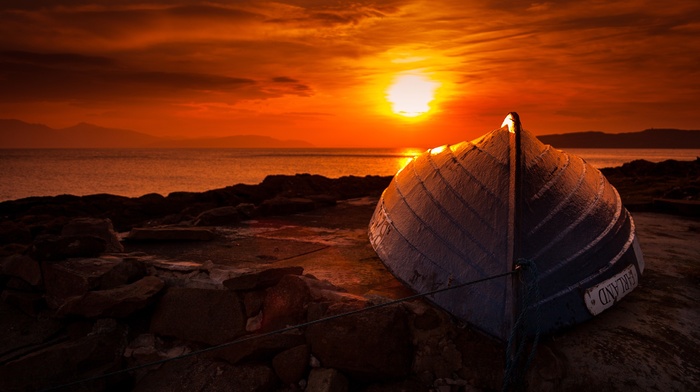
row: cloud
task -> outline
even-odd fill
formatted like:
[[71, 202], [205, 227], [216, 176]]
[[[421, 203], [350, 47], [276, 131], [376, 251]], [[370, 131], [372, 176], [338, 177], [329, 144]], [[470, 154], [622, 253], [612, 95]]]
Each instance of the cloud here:
[[242, 1], [142, 0], [107, 1], [103, 0], [6, 0], [0, 8], [0, 101], [38, 105], [42, 101], [68, 101], [108, 112], [119, 104], [157, 108], [164, 117], [171, 107], [206, 105], [227, 109], [203, 111], [214, 116], [237, 112], [229, 108], [243, 108], [261, 117], [270, 113], [329, 113], [328, 119], [340, 120], [348, 112], [357, 118], [378, 115], [370, 110], [383, 98], [382, 88], [396, 73], [419, 70], [440, 80], [444, 86], [440, 104], [454, 118], [464, 119], [511, 110], [513, 106], [565, 116], [584, 110], [578, 118], [589, 120], [601, 116], [645, 115], [653, 110], [634, 108], [656, 103], [670, 114], [674, 105], [688, 113], [686, 102], [700, 100], [699, 37], [700, 6], [695, 1], [681, 0], [660, 6], [649, 0], [523, 2], [512, 0], [365, 0], [343, 1], [313, 0]]
[[309, 94], [310, 88], [292, 79], [282, 79], [291, 84], [283, 89], [270, 89], [265, 85], [273, 83], [246, 78], [203, 73], [141, 70], [124, 67], [119, 61], [110, 58], [85, 56], [71, 53], [61, 53], [45, 54], [25, 52], [0, 52], [0, 75], [3, 75], [3, 89], [0, 89], [0, 101], [85, 100], [109, 101], [125, 99], [134, 99], [140, 101], [148, 99], [177, 99], [185, 94], [200, 95], [226, 95], [227, 100], [263, 98], [292, 93], [299, 95]]
[[276, 77], [273, 77], [272, 80], [273, 82], [278, 83], [297, 83], [298, 81], [292, 78], [291, 78], [284, 76], [280, 76]]
[[21, 51], [2, 51], [0, 54], [0, 61], [7, 62], [31, 64], [35, 65], [48, 64], [81, 67], [98, 67], [113, 66], [117, 63], [115, 59], [101, 56], [91, 56], [74, 53], [36, 53]]

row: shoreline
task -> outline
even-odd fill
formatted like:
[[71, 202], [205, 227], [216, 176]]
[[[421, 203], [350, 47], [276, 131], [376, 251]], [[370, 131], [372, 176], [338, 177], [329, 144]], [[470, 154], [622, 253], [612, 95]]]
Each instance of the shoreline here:
[[[113, 388], [136, 391], [216, 388], [281, 392], [296, 392], [330, 382], [339, 391], [375, 392], [401, 390], [420, 392], [451, 390], [489, 391], [502, 389], [505, 350], [502, 344], [458, 322], [423, 299], [314, 326], [310, 326], [185, 359], [169, 360], [242, 337], [250, 337], [408, 296], [413, 294], [387, 271], [368, 243], [367, 226], [378, 199], [393, 177], [368, 176], [331, 179], [315, 175], [270, 176], [258, 185], [237, 185], [200, 193], [177, 192], [166, 197], [152, 194], [134, 198], [106, 195], [45, 197], [0, 203], [0, 327], [9, 332], [0, 342], [0, 390], [15, 391], [41, 389], [166, 359], [164, 364], [85, 384], [85, 391], [104, 391]], [[700, 315], [694, 299], [700, 297], [700, 244], [695, 239], [700, 229], [698, 218], [674, 215], [654, 202], [655, 195], [685, 197], [698, 180], [700, 160], [688, 163], [629, 163], [606, 174], [625, 200], [630, 201], [647, 267], [640, 286], [610, 310], [587, 322], [542, 339], [526, 378], [534, 390], [684, 390], [700, 383], [700, 338], [694, 330]]]
[[[24, 214], [30, 214], [33, 208], [51, 213], [51, 206], [69, 206], [75, 209], [72, 216], [89, 215], [98, 212], [99, 216], [110, 217], [119, 231], [148, 220], [161, 219], [184, 210], [190, 215], [202, 213], [207, 208], [244, 203], [251, 203], [257, 206], [266, 200], [278, 196], [288, 197], [323, 196], [326, 202], [378, 194], [389, 184], [393, 176], [347, 176], [331, 178], [313, 174], [297, 174], [293, 175], [269, 175], [258, 184], [239, 184], [198, 192], [176, 191], [165, 196], [155, 193], [132, 197], [103, 193], [80, 196], [66, 194], [54, 196], [33, 196], [0, 202], [0, 221], [11, 220]], [[700, 157], [693, 161], [668, 160], [655, 163], [643, 160], [635, 160], [617, 167], [600, 169], [612, 185], [617, 189], [626, 208], [631, 211], [663, 212], [697, 216], [699, 207], [693, 205], [700, 202]], [[126, 213], [133, 215], [122, 219], [117, 215]]]
[[[0, 186], [0, 202], [12, 201], [35, 197], [53, 197], [69, 194], [80, 196], [103, 194], [133, 198], [153, 193], [166, 197], [170, 193], [184, 192], [199, 193], [219, 189], [236, 184], [258, 185], [270, 174], [291, 175], [298, 173], [311, 173], [333, 178], [353, 175], [361, 178], [367, 175], [393, 176], [403, 162], [418, 151], [396, 155], [369, 155], [363, 150], [348, 155], [333, 153], [320, 155], [312, 151], [288, 156], [275, 153], [264, 156], [260, 167], [257, 167], [257, 155], [248, 153], [231, 155], [224, 153], [183, 156], [172, 154], [159, 155], [143, 154], [92, 154], [46, 157], [29, 155], [22, 158], [6, 157], [5, 183]], [[625, 156], [630, 151], [621, 151], [621, 156], [604, 153], [579, 154], [583, 159], [604, 171], [612, 170], [630, 162], [638, 156]], [[691, 156], [678, 157], [664, 154], [645, 156], [651, 162], [658, 162], [664, 159], [681, 159], [684, 163], [696, 160], [700, 150]], [[37, 162], [30, 165], [25, 161], [29, 159]], [[85, 167], [94, 167], [90, 172], [85, 172]], [[150, 170], [140, 170], [146, 167]]]

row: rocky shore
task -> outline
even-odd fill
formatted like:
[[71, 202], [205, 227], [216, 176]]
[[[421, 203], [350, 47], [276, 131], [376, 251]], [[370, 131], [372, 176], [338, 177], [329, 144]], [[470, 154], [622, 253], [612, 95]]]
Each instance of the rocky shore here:
[[[312, 175], [270, 176], [258, 185], [237, 185], [201, 193], [177, 192], [164, 197], [153, 193], [135, 199], [111, 195], [36, 197], [0, 203], [0, 325], [5, 332], [0, 339], [0, 391], [66, 390], [77, 391], [460, 391], [501, 390], [505, 360], [504, 346], [452, 319], [449, 315], [419, 299], [321, 322], [316, 321], [386, 303], [412, 294], [383, 268], [368, 242], [366, 229], [375, 204], [392, 177], [347, 177], [332, 179]], [[691, 390], [700, 384], [700, 338], [695, 327], [700, 323], [700, 246], [696, 240], [700, 222], [694, 217], [700, 193], [700, 161], [632, 162], [617, 168], [603, 170], [635, 217], [648, 268], [640, 286], [612, 310], [585, 324], [541, 341], [526, 379], [531, 390]]]

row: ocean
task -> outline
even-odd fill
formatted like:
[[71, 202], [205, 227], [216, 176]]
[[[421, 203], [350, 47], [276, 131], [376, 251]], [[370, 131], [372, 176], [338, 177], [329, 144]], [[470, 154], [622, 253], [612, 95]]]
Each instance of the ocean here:
[[[315, 148], [309, 149], [0, 149], [0, 202], [32, 196], [51, 196], [63, 194], [83, 195], [103, 193], [134, 197], [150, 193], [168, 194], [175, 191], [199, 192], [241, 183], [259, 184], [267, 175], [309, 173], [334, 178], [350, 175], [393, 175], [414, 156], [421, 153], [424, 149], [332, 149]], [[597, 168], [618, 166], [635, 159], [644, 159], [656, 162], [668, 159], [693, 160], [700, 155], [699, 149], [565, 149], [570, 153], [580, 156]]]

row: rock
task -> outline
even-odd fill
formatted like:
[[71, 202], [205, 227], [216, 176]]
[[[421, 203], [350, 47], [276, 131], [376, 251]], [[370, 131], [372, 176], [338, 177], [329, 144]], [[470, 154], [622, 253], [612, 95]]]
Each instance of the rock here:
[[[398, 381], [394, 381], [379, 383], [371, 385], [361, 392], [424, 392], [437, 391], [434, 389], [430, 388], [419, 381], [409, 378], [409, 379]], [[476, 392], [481, 390], [463, 389], [457, 389], [461, 392]]]
[[[117, 262], [111, 269], [101, 276], [99, 283], [99, 289], [106, 289], [115, 288], [138, 280], [145, 276], [147, 272], [145, 264], [141, 260], [130, 258], [116, 258], [116, 260], [121, 260], [121, 262]], [[105, 256], [101, 259], [111, 260], [110, 256]]]
[[288, 215], [303, 212], [314, 210], [316, 207], [315, 201], [304, 198], [290, 198], [279, 196], [274, 198], [266, 200], [259, 205], [259, 212], [263, 215], [267, 216], [274, 215]]
[[269, 367], [262, 365], [245, 365], [233, 366], [227, 363], [199, 357], [193, 357], [182, 360], [168, 362], [160, 368], [153, 371], [138, 382], [132, 392], [171, 391], [214, 392], [246, 391], [255, 392], [271, 392], [275, 390], [276, 380], [274, 373]]
[[126, 238], [130, 241], [210, 241], [216, 238], [216, 234], [209, 229], [197, 227], [154, 227], [152, 228], [133, 228]]
[[131, 359], [136, 363], [140, 364], [152, 362], [165, 358], [161, 354], [157, 347], [157, 343], [159, 343], [159, 339], [154, 334], [148, 333], [144, 333], [137, 336], [129, 343], [124, 352], [124, 357]]
[[66, 236], [58, 236], [46, 235], [37, 238], [30, 249], [29, 255], [37, 261], [55, 261], [64, 260], [69, 258], [90, 257], [97, 257], [106, 250], [106, 243], [104, 239], [98, 237], [86, 235]]
[[316, 195], [311, 195], [307, 196], [307, 198], [315, 202], [317, 206], [333, 206], [337, 205], [337, 197], [332, 195], [324, 194], [318, 194]]
[[462, 379], [469, 380], [471, 385], [486, 390], [501, 390], [503, 386], [503, 380], [504, 370], [506, 365], [505, 360], [506, 354], [504, 345], [492, 338], [479, 332], [469, 328], [459, 329], [455, 341], [455, 346], [461, 351], [462, 365], [462, 369], [459, 370], [458, 374]]
[[0, 244], [8, 244], [13, 243], [28, 244], [32, 242], [32, 236], [29, 228], [24, 224], [20, 222], [8, 221], [2, 221], [0, 224]]
[[357, 177], [355, 176], [346, 176], [336, 179], [330, 179], [319, 175], [301, 174], [297, 174], [293, 176], [277, 175], [267, 176], [260, 185], [259, 187], [267, 189], [269, 193], [291, 197], [297, 197], [301, 195], [330, 195], [341, 199], [345, 199], [366, 196], [371, 194], [378, 195], [388, 186], [392, 178], [391, 176], [384, 177], [374, 176]]
[[307, 387], [304, 392], [344, 392], [348, 391], [348, 380], [338, 371], [334, 369], [324, 368], [315, 368], [310, 371]]
[[254, 290], [262, 289], [276, 285], [286, 275], [301, 275], [303, 272], [303, 267], [282, 267], [278, 268], [270, 268], [258, 271], [248, 273], [244, 273], [238, 276], [232, 277], [223, 281], [223, 285], [228, 289], [237, 291]]
[[532, 390], [543, 391], [560, 391], [566, 388], [562, 381], [566, 379], [567, 363], [567, 358], [551, 346], [547, 344], [545, 345], [539, 345], [533, 360], [526, 379], [528, 387]]
[[0, 258], [4, 258], [16, 254], [24, 254], [27, 250], [29, 245], [12, 243], [10, 244], [0, 245]]
[[[144, 333], [137, 336], [129, 343], [124, 352], [124, 356], [127, 362], [127, 367], [134, 367], [181, 356], [190, 353], [191, 349], [187, 346], [181, 345], [166, 345], [162, 339], [151, 333]], [[136, 382], [148, 373], [149, 367], [136, 370], [135, 377]], [[150, 370], [154, 370], [151, 366]]]
[[42, 284], [42, 275], [41, 268], [38, 262], [28, 256], [16, 254], [5, 257], [0, 265], [0, 271], [2, 275], [17, 277], [23, 280], [33, 286], [38, 286]]
[[256, 214], [256, 207], [254, 204], [250, 203], [242, 203], [235, 207], [237, 211], [242, 220], [245, 220], [254, 218]]
[[232, 340], [245, 333], [246, 315], [240, 300], [234, 291], [223, 290], [171, 287], [165, 293], [158, 303], [151, 321], [151, 332], [159, 334], [212, 345], [216, 345]]
[[101, 317], [122, 318], [128, 316], [136, 311], [144, 308], [152, 302], [155, 295], [159, 293], [164, 286], [164, 282], [159, 278], [152, 276], [147, 276], [135, 282], [116, 288], [104, 290], [90, 291], [81, 296], [69, 298], [57, 312], [62, 315], [79, 315], [92, 318]]
[[262, 308], [264, 303], [265, 295], [265, 291], [259, 290], [261, 291], [251, 291], [243, 293], [243, 299], [247, 317], [254, 317], [261, 313]]
[[22, 279], [15, 277], [6, 277], [6, 281], [4, 285], [5, 288], [27, 292], [31, 292], [36, 291], [34, 286], [31, 285]]
[[246, 332], [254, 332], [258, 331], [262, 328], [263, 314], [261, 310], [257, 315], [249, 317], [248, 318], [246, 322]]
[[168, 287], [181, 287], [211, 289], [224, 289], [221, 284], [212, 280], [207, 273], [207, 269], [202, 263], [190, 261], [175, 261], [164, 259], [158, 259], [151, 257], [145, 257], [141, 258], [147, 266], [148, 273], [159, 277], [165, 281]]
[[278, 354], [273, 358], [272, 363], [273, 369], [281, 381], [286, 385], [298, 383], [303, 377], [309, 365], [310, 350], [308, 345], [304, 344], [289, 349]]
[[[320, 361], [323, 366], [337, 369], [350, 376], [363, 380], [381, 380], [405, 377], [410, 372], [413, 355], [413, 349], [406, 310], [402, 306], [394, 305], [312, 325], [307, 328], [306, 335], [312, 352]], [[333, 315], [327, 312], [326, 317]]]
[[109, 219], [87, 218], [77, 218], [72, 220], [64, 226], [61, 232], [61, 236], [67, 236], [86, 235], [98, 237], [105, 240], [106, 245], [105, 252], [123, 252], [124, 249], [113, 227], [112, 221]]
[[[110, 372], [117, 370], [120, 365], [126, 337], [125, 329], [115, 323], [96, 323], [96, 328], [89, 334], [80, 338], [49, 345], [40, 346], [37, 350], [27, 353], [9, 361], [0, 366], [0, 390], [4, 391], [27, 390], [40, 390]], [[116, 390], [127, 388], [122, 382], [125, 376], [94, 380], [80, 385], [78, 390], [104, 390], [108, 384], [111, 389]]]
[[368, 303], [367, 298], [358, 295], [347, 293], [345, 289], [334, 285], [326, 280], [322, 281], [308, 275], [299, 277], [306, 283], [310, 290], [313, 301], [319, 301], [335, 303], [348, 303], [358, 307], [363, 307]]
[[26, 314], [32, 316], [38, 315], [41, 309], [45, 307], [45, 303], [42, 292], [28, 292], [6, 288], [0, 296], [0, 300], [20, 310]]
[[46, 289], [47, 301], [52, 308], [60, 307], [65, 299], [76, 296], [80, 296], [91, 290], [106, 290], [130, 283], [142, 278], [145, 273], [145, 268], [140, 261], [132, 259], [124, 259], [113, 256], [104, 256], [100, 258], [75, 259], [59, 262], [43, 263], [44, 284]]
[[420, 312], [416, 314], [413, 320], [413, 326], [418, 330], [424, 331], [428, 331], [433, 330], [439, 327], [445, 323], [444, 316], [444, 312], [442, 315], [438, 313], [438, 311], [431, 307], [425, 306], [420, 309]]
[[233, 364], [245, 361], [265, 360], [285, 350], [304, 344], [305, 340], [303, 334], [290, 332], [258, 337], [254, 335], [247, 336], [249, 339], [222, 348], [212, 352], [211, 356], [217, 359], [221, 359]]
[[452, 377], [462, 366], [462, 355], [455, 344], [457, 330], [449, 315], [445, 312], [437, 310], [423, 302], [416, 302], [408, 305], [413, 312], [411, 324], [413, 328], [412, 333], [415, 349], [412, 369], [414, 373], [421, 374], [424, 381], [432, 381], [439, 379]]
[[225, 206], [212, 209], [203, 212], [196, 217], [194, 224], [196, 226], [208, 226], [231, 225], [239, 223], [242, 220], [237, 207], [231, 206]]
[[263, 306], [263, 318], [262, 331], [270, 331], [280, 329], [292, 325], [296, 325], [306, 321], [306, 306], [311, 298], [310, 291], [304, 280], [297, 276], [293, 275], [286, 275], [280, 280], [278, 284], [268, 289], [265, 298]]
[[148, 265], [159, 269], [174, 272], [188, 273], [193, 272], [198, 272], [206, 268], [204, 266], [202, 263], [190, 261], [175, 261], [159, 259], [150, 258], [145, 261]]

